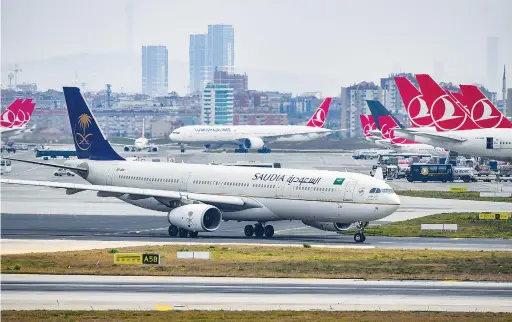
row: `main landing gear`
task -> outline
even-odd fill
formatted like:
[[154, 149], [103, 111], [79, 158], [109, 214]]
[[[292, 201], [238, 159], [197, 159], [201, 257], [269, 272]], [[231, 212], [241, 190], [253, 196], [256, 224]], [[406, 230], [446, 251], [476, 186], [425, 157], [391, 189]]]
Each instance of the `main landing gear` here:
[[274, 233], [274, 229], [272, 225], [264, 225], [264, 223], [258, 223], [253, 226], [254, 225], [246, 225], [244, 229], [244, 232], [245, 236], [250, 237], [254, 235], [257, 237], [261, 237], [265, 236], [265, 237], [269, 238], [273, 237]]
[[248, 149], [244, 148], [241, 144], [240, 147], [235, 149], [235, 151], [234, 149], [235, 153], [248, 153]]
[[267, 147], [264, 147], [260, 149], [259, 148], [258, 153], [270, 153], [271, 151], [271, 149]]
[[356, 228], [357, 230], [354, 236], [354, 240], [356, 243], [360, 243], [364, 242], [366, 238], [364, 232], [365, 228], [368, 226], [369, 222], [363, 222], [361, 221], [356, 224]]
[[197, 238], [198, 236], [198, 232], [196, 231], [189, 231], [185, 229], [181, 228], [178, 228], [178, 227], [174, 225], [170, 225], [168, 231], [170, 236], [173, 237], [179, 236], [180, 238], [184, 238], [188, 237], [193, 238]]
[[185, 146], [181, 144], [180, 147], [181, 154], [182, 153], [186, 152], [185, 151]]

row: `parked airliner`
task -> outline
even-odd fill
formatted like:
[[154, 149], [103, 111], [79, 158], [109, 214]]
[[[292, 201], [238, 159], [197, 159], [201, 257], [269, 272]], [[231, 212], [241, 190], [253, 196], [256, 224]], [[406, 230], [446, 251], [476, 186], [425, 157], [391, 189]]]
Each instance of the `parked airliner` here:
[[427, 144], [420, 143], [413, 140], [408, 140], [404, 138], [398, 137], [394, 134], [395, 129], [404, 128], [397, 118], [392, 115], [383, 105], [379, 100], [367, 100], [368, 106], [371, 112], [376, 125], [381, 135], [382, 139], [387, 141], [389, 147], [399, 153], [429, 154], [433, 156], [437, 156], [448, 157], [449, 152], [443, 148], [437, 147]]
[[295, 125], [228, 125], [224, 126], [218, 125], [198, 125], [181, 127], [173, 131], [169, 136], [170, 140], [182, 146], [182, 153], [184, 150], [184, 144], [195, 145], [202, 145], [209, 149], [217, 149], [224, 145], [234, 145], [239, 147], [234, 152], [247, 152], [250, 150], [256, 150], [261, 153], [268, 153], [272, 151], [265, 144], [272, 142], [299, 142], [308, 141], [323, 137], [339, 130], [331, 130], [323, 128], [329, 109], [331, 101], [331, 97], [327, 97], [323, 102], [305, 126]]
[[223, 220], [252, 221], [257, 224], [245, 226], [244, 232], [246, 236], [273, 236], [274, 228], [266, 222], [282, 220], [301, 220], [304, 224], [327, 231], [344, 232], [356, 223], [355, 242], [365, 241], [364, 229], [369, 221], [384, 218], [397, 210], [401, 202], [391, 187], [380, 179], [357, 173], [315, 170], [239, 167], [215, 165], [168, 163], [128, 162], [116, 153], [103, 134], [78, 87], [63, 87], [73, 136], [78, 159], [66, 161], [63, 165], [24, 160], [24, 162], [68, 169], [76, 173], [91, 184], [85, 184], [1, 179], [2, 183], [67, 189], [66, 194], [74, 194], [83, 191], [96, 191], [99, 197], [115, 197], [128, 203], [147, 209], [166, 212], [171, 236], [196, 237], [199, 232], [211, 232], [217, 230]]
[[132, 152], [145, 150], [148, 152], [158, 152], [160, 148], [156, 145], [149, 142], [153, 139], [147, 139], [145, 136], [145, 121], [143, 117], [142, 128], [142, 132], [141, 137], [134, 139], [134, 144], [132, 145], [125, 145], [123, 149], [126, 152]]

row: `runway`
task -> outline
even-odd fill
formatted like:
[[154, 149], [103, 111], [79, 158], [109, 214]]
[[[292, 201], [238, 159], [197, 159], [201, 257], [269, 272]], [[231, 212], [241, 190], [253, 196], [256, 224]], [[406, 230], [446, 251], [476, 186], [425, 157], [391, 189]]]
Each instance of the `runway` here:
[[286, 279], [220, 278], [180, 277], [128, 277], [84, 276], [13, 275], [3, 274], [1, 283], [2, 295], [1, 303], [4, 310], [22, 310], [47, 309], [70, 310], [104, 310], [108, 309], [135, 310], [175, 309], [180, 310], [268, 310], [276, 309], [291, 310], [375, 310], [384, 311], [399, 310], [489, 312], [512, 312], [512, 283], [433, 281], [390, 281]]
[[[331, 232], [322, 231], [304, 225], [299, 221], [273, 222], [276, 232], [273, 238], [269, 239], [243, 236], [243, 229], [246, 223], [231, 222], [223, 222], [220, 229], [212, 233], [200, 233], [198, 238], [194, 239], [186, 238], [172, 238], [167, 235], [168, 224], [164, 215], [154, 216], [65, 215], [7, 214], [1, 215], [2, 254], [25, 252], [66, 250], [72, 248], [72, 245], [83, 246], [73, 249], [102, 248], [113, 247], [111, 243], [116, 241], [116, 245], [123, 245], [123, 241], [130, 245], [134, 242], [142, 244], [146, 242], [163, 244], [170, 243], [206, 243], [269, 244], [282, 244], [301, 245], [305, 243], [318, 246], [341, 247], [356, 247], [422, 249], [481, 250], [489, 251], [494, 250], [509, 251], [512, 247], [512, 240], [501, 239], [451, 238], [422, 238], [406, 237], [402, 238], [369, 236], [364, 244], [355, 244], [351, 235], [342, 235]], [[49, 242], [31, 244], [29, 240], [45, 240]], [[58, 241], [68, 241], [63, 244]]]
[[[15, 240], [28, 239], [96, 241], [155, 241], [160, 242], [181, 241], [177, 239], [170, 239], [167, 234], [167, 221], [164, 213], [142, 209], [125, 203], [115, 198], [98, 198], [94, 192], [82, 192], [69, 197], [61, 190], [24, 186], [2, 185], [1, 204], [1, 228], [2, 238], [8, 238], [10, 242], [2, 241], [3, 251], [15, 251], [25, 247], [17, 244]], [[285, 153], [256, 154], [206, 153], [195, 150], [170, 155], [177, 162], [197, 163], [247, 161], [281, 162], [284, 167], [310, 168], [367, 172], [375, 161], [367, 160], [355, 160], [347, 153], [319, 153], [315, 154]], [[273, 222], [277, 234], [271, 240], [246, 238], [242, 233], [245, 223], [228, 222], [222, 224], [219, 230], [210, 234], [200, 234], [199, 242], [212, 243], [267, 243], [296, 244], [309, 243], [315, 245], [354, 245], [352, 237], [319, 230], [306, 226], [299, 222]], [[402, 197], [400, 209], [392, 215], [382, 219], [380, 223], [405, 220], [439, 213], [485, 211], [512, 211], [512, 203], [503, 203]], [[508, 250], [512, 248], [512, 242], [508, 240], [490, 239], [408, 238], [389, 238], [368, 236], [366, 243], [369, 247], [398, 248], [468, 249], [475, 250]], [[80, 177], [55, 177], [53, 173], [55, 169], [42, 166], [13, 162], [13, 171], [4, 177], [29, 180], [43, 180], [84, 183]], [[492, 185], [501, 187], [505, 190], [512, 188], [512, 183], [503, 183], [499, 185], [488, 183], [474, 183], [471, 189], [488, 190]], [[403, 189], [415, 188], [417, 184], [412, 184], [405, 181], [392, 181], [390, 185], [399, 185]], [[14, 156], [20, 158], [33, 159], [32, 151]], [[446, 189], [450, 184], [435, 183], [431, 185], [427, 183], [422, 186], [440, 187]], [[166, 153], [163, 151], [155, 155], [145, 156], [148, 160], [153, 157], [166, 158]], [[63, 163], [62, 159], [47, 162]], [[189, 238], [182, 242], [192, 242]]]

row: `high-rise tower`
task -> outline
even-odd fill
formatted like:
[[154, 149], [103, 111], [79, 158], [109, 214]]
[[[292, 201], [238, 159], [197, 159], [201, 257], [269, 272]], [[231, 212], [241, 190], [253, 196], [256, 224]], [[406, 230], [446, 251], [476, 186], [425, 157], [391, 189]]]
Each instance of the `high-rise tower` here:
[[507, 94], [506, 75], [506, 66], [504, 65], [502, 81], [502, 97], [504, 109], [504, 114], [506, 118], [507, 115]]

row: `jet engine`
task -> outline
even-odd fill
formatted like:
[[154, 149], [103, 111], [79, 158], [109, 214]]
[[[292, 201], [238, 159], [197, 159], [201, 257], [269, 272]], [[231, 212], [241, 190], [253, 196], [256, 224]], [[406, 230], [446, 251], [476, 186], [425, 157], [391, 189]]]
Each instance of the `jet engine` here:
[[150, 152], [158, 152], [159, 150], [158, 146], [153, 146], [150, 148]]
[[176, 208], [169, 212], [168, 217], [169, 223], [176, 226], [190, 231], [205, 232], [212, 232], [218, 229], [222, 220], [222, 212], [216, 207], [204, 204], [190, 204]]
[[305, 221], [302, 221], [305, 225], [313, 227], [322, 230], [328, 231], [343, 232], [349, 229], [352, 225], [352, 223], [346, 223], [326, 222]]
[[260, 138], [255, 137], [253, 138], [247, 138], [243, 140], [243, 144], [244, 148], [248, 150], [253, 149], [251, 150], [256, 150], [260, 149], [264, 147], [264, 143], [262, 139]]
[[123, 150], [126, 152], [129, 152], [130, 150], [130, 146], [125, 146]]

